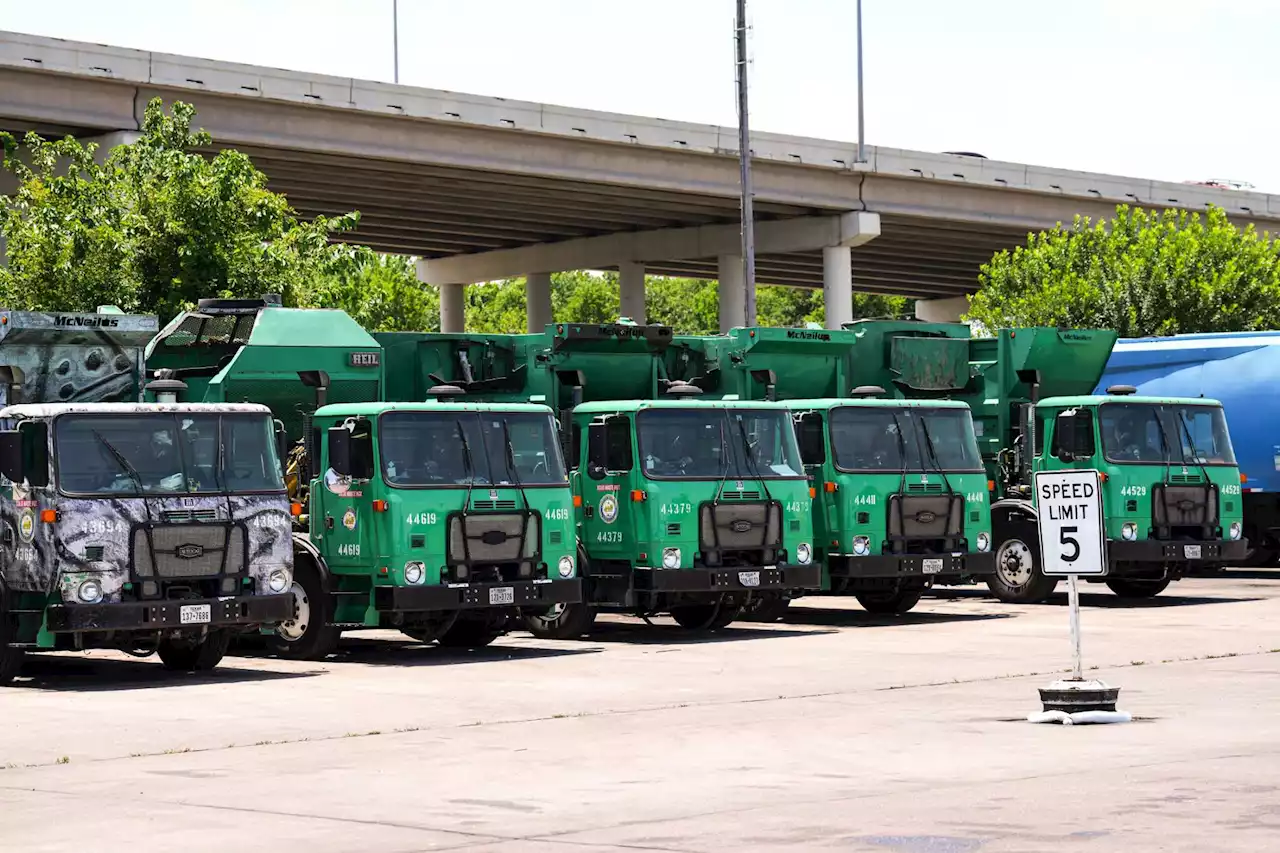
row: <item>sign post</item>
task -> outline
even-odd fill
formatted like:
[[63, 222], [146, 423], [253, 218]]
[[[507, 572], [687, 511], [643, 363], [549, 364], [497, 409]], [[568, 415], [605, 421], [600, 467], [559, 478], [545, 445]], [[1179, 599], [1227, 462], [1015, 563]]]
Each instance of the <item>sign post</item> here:
[[1059, 681], [1040, 691], [1045, 711], [1069, 714], [1085, 711], [1114, 711], [1119, 689], [1083, 677], [1078, 580], [1080, 576], [1101, 577], [1107, 574], [1107, 566], [1102, 506], [1101, 476], [1097, 470], [1071, 470], [1037, 472], [1034, 477], [1042, 571], [1047, 576], [1065, 576], [1068, 581], [1069, 620], [1073, 658], [1072, 679]]

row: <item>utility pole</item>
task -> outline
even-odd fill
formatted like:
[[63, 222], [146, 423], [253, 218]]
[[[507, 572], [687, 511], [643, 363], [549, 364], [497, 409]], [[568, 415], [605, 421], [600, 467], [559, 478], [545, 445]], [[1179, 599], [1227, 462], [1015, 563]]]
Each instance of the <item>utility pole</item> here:
[[393, 12], [393, 81], [397, 85], [399, 82], [398, 40], [398, 0], [392, 0]]
[[865, 148], [864, 118], [863, 77], [863, 49], [862, 26], [862, 0], [857, 0], [856, 9], [857, 23], [856, 27], [857, 84], [857, 108], [858, 138], [857, 161], [866, 163]]
[[748, 111], [748, 76], [746, 0], [737, 0], [736, 27], [736, 56], [740, 161], [741, 207], [741, 246], [743, 269], [743, 282], [745, 289], [745, 325], [754, 325], [756, 320], [755, 253], [753, 200], [751, 173], [751, 159]]

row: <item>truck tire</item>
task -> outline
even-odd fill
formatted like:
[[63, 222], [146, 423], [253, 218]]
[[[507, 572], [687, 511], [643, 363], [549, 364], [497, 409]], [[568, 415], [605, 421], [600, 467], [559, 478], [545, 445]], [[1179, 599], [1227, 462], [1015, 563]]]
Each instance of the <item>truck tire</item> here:
[[670, 608], [670, 615], [681, 627], [692, 630], [718, 630], [727, 627], [741, 615], [743, 609], [741, 605], [698, 604], [700, 605], [684, 605]]
[[505, 632], [505, 620], [497, 621], [488, 614], [479, 614], [475, 617], [468, 614], [461, 614], [453, 624], [437, 638], [437, 642], [441, 647], [452, 648], [478, 648], [487, 646]]
[[773, 599], [757, 599], [750, 608], [743, 613], [742, 621], [761, 623], [775, 623], [784, 618], [788, 611], [792, 599], [786, 598], [775, 598]]
[[593, 626], [596, 616], [596, 609], [587, 603], [559, 604], [541, 613], [522, 615], [523, 628], [539, 639], [552, 639], [563, 640], [578, 639], [589, 633]]
[[917, 605], [922, 595], [922, 590], [896, 590], [894, 591], [878, 591], [857, 593], [855, 596], [860, 605], [869, 612], [875, 614], [905, 614]]
[[1152, 580], [1117, 578], [1105, 580], [1106, 585], [1119, 597], [1130, 599], [1142, 599], [1154, 597], [1167, 588], [1171, 581], [1167, 578], [1159, 580]]
[[1058, 579], [1041, 574], [1039, 563], [1039, 542], [1034, 523], [1021, 523], [1014, 526], [1009, 537], [999, 541], [996, 552], [996, 571], [986, 579], [986, 583], [995, 597], [1003, 602], [1025, 604], [1040, 603], [1046, 600], [1056, 587]]
[[225, 630], [210, 630], [200, 642], [182, 638], [177, 639], [165, 638], [158, 643], [157, 653], [165, 669], [177, 671], [206, 671], [214, 669], [226, 654], [230, 643], [230, 633]]
[[281, 624], [267, 640], [267, 650], [282, 658], [301, 660], [322, 660], [337, 649], [340, 631], [329, 623], [330, 611], [329, 594], [318, 570], [309, 559], [300, 559], [296, 562], [292, 590], [295, 601], [294, 619]]

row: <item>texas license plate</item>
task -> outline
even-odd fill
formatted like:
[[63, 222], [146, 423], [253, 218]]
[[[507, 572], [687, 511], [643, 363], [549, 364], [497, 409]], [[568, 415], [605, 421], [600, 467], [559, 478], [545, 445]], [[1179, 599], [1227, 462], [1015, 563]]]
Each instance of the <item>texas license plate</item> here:
[[1202, 545], [1184, 545], [1184, 558], [1190, 560], [1197, 560], [1202, 558]]
[[506, 605], [514, 603], [514, 587], [498, 587], [489, 589], [489, 603], [492, 605]]
[[738, 573], [739, 579], [742, 586], [747, 587], [758, 587], [760, 584], [760, 571], [744, 571]]
[[186, 605], [180, 606], [180, 623], [185, 625], [190, 624], [206, 624], [211, 622], [211, 606], [207, 604], [199, 605]]
[[925, 558], [923, 561], [923, 574], [936, 574], [942, 572], [944, 561], [940, 558]]

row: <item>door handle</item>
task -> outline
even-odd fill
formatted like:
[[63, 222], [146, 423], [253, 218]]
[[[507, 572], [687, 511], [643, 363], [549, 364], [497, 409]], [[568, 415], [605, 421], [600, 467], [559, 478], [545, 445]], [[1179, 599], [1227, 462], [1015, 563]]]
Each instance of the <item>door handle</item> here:
[[332, 531], [334, 528], [334, 520], [332, 516], [326, 516], [325, 521], [325, 529]]
[[584, 516], [586, 519], [590, 519], [594, 517], [594, 507], [588, 506], [584, 508]]

